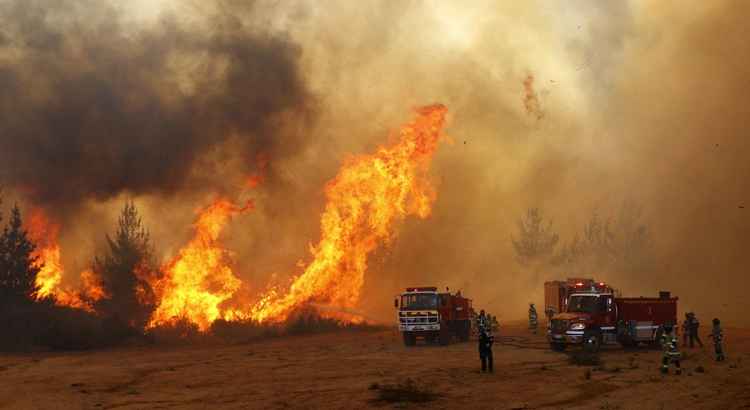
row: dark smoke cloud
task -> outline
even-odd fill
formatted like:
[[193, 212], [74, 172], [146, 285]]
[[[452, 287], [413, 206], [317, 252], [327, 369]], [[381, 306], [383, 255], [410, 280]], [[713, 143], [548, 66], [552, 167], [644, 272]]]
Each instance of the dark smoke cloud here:
[[[257, 31], [233, 17], [233, 3], [227, 2], [209, 15], [191, 19], [163, 14], [153, 26], [128, 20], [114, 3], [95, 0], [73, 0], [59, 1], [13, 0], [0, 3], [0, 180], [39, 203], [57, 207], [75, 206], [85, 199], [106, 200], [126, 191], [129, 195], [175, 193], [192, 183], [196, 174], [195, 161], [231, 139], [233, 148], [250, 170], [257, 152], [281, 158], [302, 146], [281, 124], [291, 116], [298, 119], [309, 118], [310, 97], [296, 64], [301, 50], [286, 38]], [[253, 13], [252, 7], [243, 3], [242, 12]]]

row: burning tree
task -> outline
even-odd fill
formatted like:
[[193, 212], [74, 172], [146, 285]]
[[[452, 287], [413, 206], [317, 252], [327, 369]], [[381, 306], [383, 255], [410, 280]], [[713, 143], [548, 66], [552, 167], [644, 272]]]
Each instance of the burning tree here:
[[93, 266], [93, 273], [100, 278], [107, 297], [101, 299], [95, 303], [96, 310], [116, 321], [121, 322], [135, 329], [143, 329], [154, 307], [154, 294], [149, 282], [150, 277], [156, 275], [157, 271], [153, 255], [153, 250], [149, 234], [143, 225], [140, 217], [135, 206], [132, 202], [126, 202], [118, 221], [118, 229], [113, 239], [107, 234], [108, 252], [102, 257], [96, 257]]
[[15, 306], [31, 305], [38, 290], [36, 283], [36, 277], [40, 270], [36, 258], [33, 254], [36, 248], [34, 244], [28, 237], [27, 232], [23, 227], [20, 209], [16, 205], [12, 210], [10, 221], [5, 227], [0, 238], [0, 303]]

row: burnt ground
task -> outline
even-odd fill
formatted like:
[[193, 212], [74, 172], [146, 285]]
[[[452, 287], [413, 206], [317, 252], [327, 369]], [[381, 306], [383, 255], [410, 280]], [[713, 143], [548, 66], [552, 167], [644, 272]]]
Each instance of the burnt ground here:
[[101, 351], [65, 353], [3, 354], [0, 358], [0, 409], [110, 409], [319, 408], [324, 409], [381, 408], [542, 409], [750, 409], [750, 329], [729, 328], [725, 330], [728, 358], [724, 363], [712, 362], [711, 348], [684, 350], [688, 357], [683, 361], [684, 375], [661, 376], [658, 370], [660, 352], [646, 349], [630, 350], [608, 349], [599, 355], [599, 364], [579, 366], [567, 354], [549, 351], [542, 335], [532, 337], [520, 324], [502, 328], [495, 349], [495, 374], [481, 374], [475, 342], [445, 346], [404, 347], [397, 332], [389, 330], [367, 331], [345, 331], [323, 334], [270, 339], [246, 344], [176, 347], [135, 347]]

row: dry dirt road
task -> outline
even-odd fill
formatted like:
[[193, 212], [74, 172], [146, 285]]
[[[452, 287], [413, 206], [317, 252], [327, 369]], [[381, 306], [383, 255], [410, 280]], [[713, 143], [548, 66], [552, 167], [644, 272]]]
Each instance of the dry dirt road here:
[[[658, 371], [659, 351], [608, 349], [600, 354], [601, 364], [597, 366], [578, 366], [570, 363], [568, 354], [549, 351], [542, 336], [530, 336], [520, 324], [501, 329], [499, 342], [495, 347], [495, 374], [480, 374], [476, 344], [472, 342], [444, 347], [428, 346], [404, 347], [395, 331], [354, 331], [271, 339], [241, 345], [131, 348], [77, 353], [42, 353], [0, 356], [0, 409], [161, 409], [174, 408], [205, 409], [227, 408], [234, 409], [298, 408], [303, 409], [412, 408], [512, 409], [750, 409], [750, 329], [726, 328], [728, 360], [723, 363], [712, 362], [711, 348], [686, 350], [683, 375], [661, 376]], [[389, 401], [377, 401], [388, 392], [387, 386], [402, 384], [414, 379], [418, 389], [439, 394], [432, 401], [423, 402]], [[695, 371], [701, 365], [705, 372]]]

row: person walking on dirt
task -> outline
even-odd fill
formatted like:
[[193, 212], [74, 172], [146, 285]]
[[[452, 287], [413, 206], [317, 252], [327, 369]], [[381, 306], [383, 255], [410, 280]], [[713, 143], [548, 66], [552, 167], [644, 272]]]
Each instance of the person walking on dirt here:
[[674, 364], [675, 368], [675, 374], [680, 376], [681, 372], [680, 364], [681, 354], [678, 347], [678, 340], [673, 333], [673, 327], [670, 325], [665, 325], [663, 335], [661, 336], [661, 340], [663, 351], [661, 373], [668, 375], [670, 364]]
[[694, 341], [697, 341], [698, 345], [703, 349], [703, 344], [699, 337], [699, 327], [700, 323], [695, 315], [692, 311], [690, 314], [689, 340], [690, 344], [690, 348], [694, 348]]
[[709, 337], [713, 340], [717, 362], [725, 360], [722, 344], [723, 336], [720, 324], [720, 320], [718, 318], [714, 318], [712, 322], [713, 324], [712, 331]]
[[529, 315], [528, 321], [529, 319], [529, 329], [533, 334], [537, 334], [538, 322], [538, 317], [537, 312], [533, 303], [530, 303], [529, 306], [528, 317]]
[[481, 364], [481, 372], [489, 371], [490, 373], [494, 373], [493, 364], [493, 360], [492, 345], [494, 342], [494, 337], [484, 328], [480, 328], [479, 339], [479, 353]]

